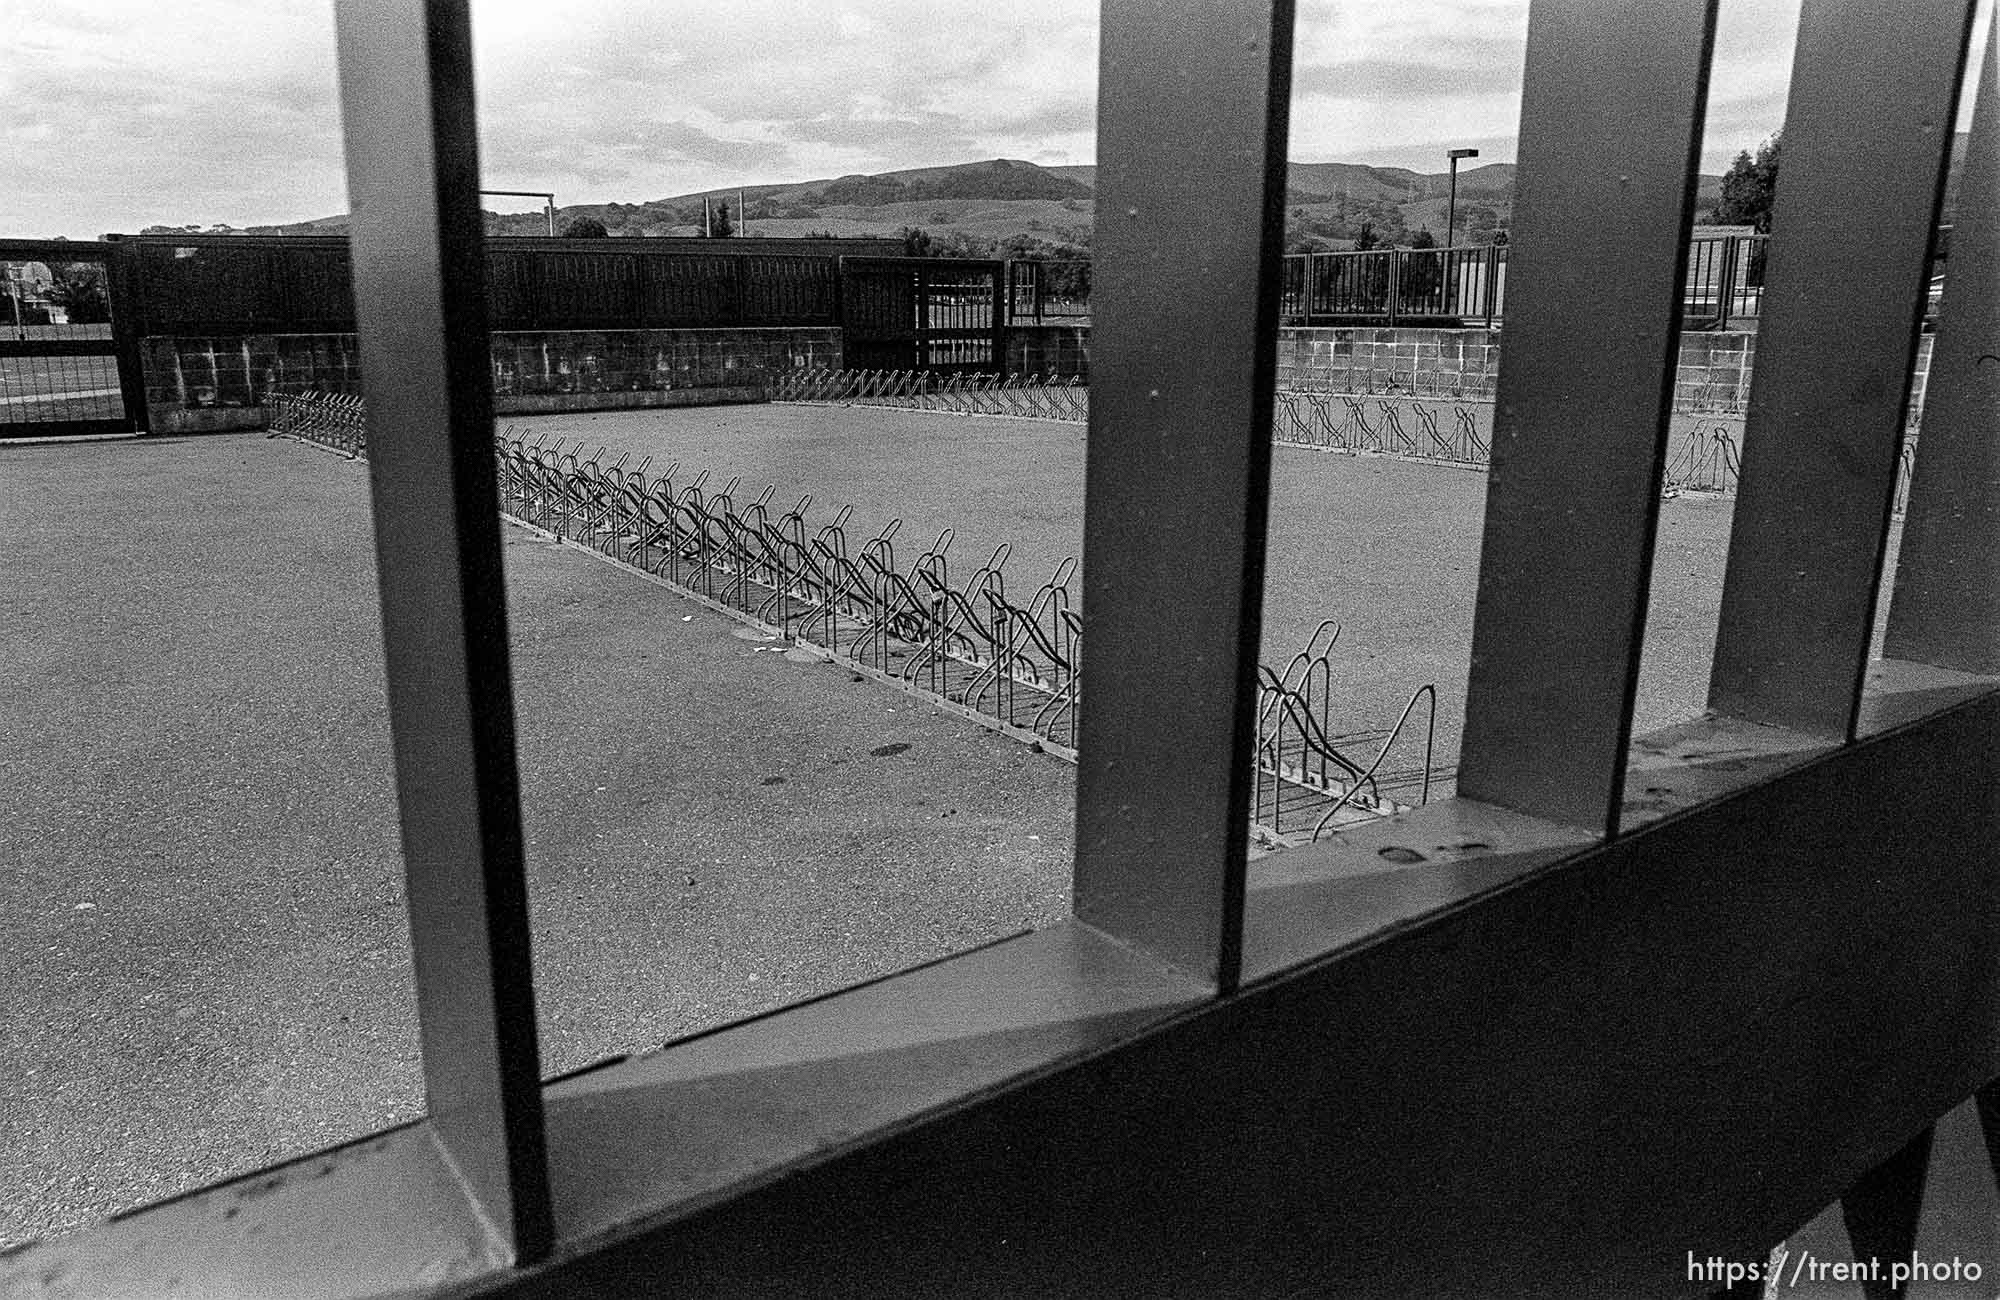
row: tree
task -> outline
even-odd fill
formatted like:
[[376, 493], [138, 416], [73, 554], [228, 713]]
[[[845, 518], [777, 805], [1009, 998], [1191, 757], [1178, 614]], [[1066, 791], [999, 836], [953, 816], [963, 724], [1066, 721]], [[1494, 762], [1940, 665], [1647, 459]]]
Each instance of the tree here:
[[1360, 225], [1354, 238], [1354, 247], [1356, 251], [1369, 251], [1379, 246], [1379, 241], [1371, 222], [1363, 221]]
[[914, 226], [903, 226], [897, 234], [903, 240], [905, 256], [926, 257], [932, 255], [932, 238], [924, 229]]
[[109, 320], [109, 306], [102, 265], [91, 262], [61, 263], [46, 263], [52, 279], [46, 296], [51, 303], [64, 307], [70, 324], [101, 323]]
[[735, 225], [730, 218], [728, 205], [726, 201], [717, 202], [713, 217], [711, 233], [714, 238], [730, 238], [735, 232]]
[[1781, 161], [1782, 130], [1759, 145], [1754, 157], [1747, 151], [1741, 151], [1722, 180], [1720, 200], [1713, 213], [1716, 223], [1726, 225], [1752, 225], [1758, 234], [1769, 234], [1771, 227], [1772, 209]]
[[563, 238], [604, 238], [609, 236], [609, 232], [603, 221], [590, 217], [580, 217], [571, 220], [564, 226], [560, 233]]
[[[1437, 291], [1442, 282], [1442, 258], [1404, 258], [1403, 281], [1399, 289], [1406, 300], [1426, 305], [1425, 300]], [[1437, 241], [1426, 226], [1410, 239], [1409, 247], [1413, 250], [1437, 249]]]

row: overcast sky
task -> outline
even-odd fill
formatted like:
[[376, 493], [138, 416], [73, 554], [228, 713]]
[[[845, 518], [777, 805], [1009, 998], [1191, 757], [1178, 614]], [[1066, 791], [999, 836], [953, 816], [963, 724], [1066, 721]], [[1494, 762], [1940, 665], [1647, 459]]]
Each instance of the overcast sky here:
[[[1014, 0], [1009, 5], [840, 0], [562, 3], [473, 0], [485, 176], [491, 188], [555, 190], [560, 204], [654, 199], [701, 189], [1006, 157], [1049, 163], [1093, 162], [1097, 8], [1091, 0]], [[156, 224], [265, 224], [344, 212], [330, 0], [0, 0], [0, 236], [84, 238]], [[1301, 0], [1290, 154], [1302, 161], [1353, 161], [1441, 172], [1446, 147], [1480, 147], [1483, 162], [1513, 160], [1527, 0]], [[1799, 0], [1724, 0], [1704, 170], [1717, 171], [1780, 125]]]

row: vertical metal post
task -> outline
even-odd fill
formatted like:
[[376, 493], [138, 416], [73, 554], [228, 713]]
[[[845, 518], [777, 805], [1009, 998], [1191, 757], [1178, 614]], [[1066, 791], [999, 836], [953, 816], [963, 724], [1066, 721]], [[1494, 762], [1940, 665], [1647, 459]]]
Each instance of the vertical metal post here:
[[[1802, 12], [1786, 119], [1784, 180], [1775, 203], [1764, 302], [1710, 689], [1710, 707], [1721, 714], [1836, 739], [1852, 737], [1870, 649], [1880, 572], [1894, 497], [1900, 439], [1974, 0], [1849, 0], [1841, 4], [1807, 4]], [[1884, 129], [1883, 123], [1924, 124], [1910, 133]]]
[[1256, 680], [1260, 644], [1271, 427], [1280, 293], [1293, 8], [1291, 0], [1224, 0], [1198, 7], [1171, 0], [1106, 0], [1102, 7], [1098, 228], [1095, 257], [1101, 302], [1094, 318], [1092, 402], [1087, 456], [1084, 585], [1092, 632], [1080, 721], [1075, 912], [1080, 919], [1228, 991], [1239, 980]]
[[1976, 673], [2000, 673], [2000, 437], [2000, 293], [2000, 29], [1989, 38], [1961, 180], [1948, 281], [1933, 346], [1922, 427], [1889, 616], [1886, 655]]
[[1716, 330], [1727, 330], [1733, 311], [1737, 280], [1736, 268], [1741, 240], [1736, 236], [1728, 236], [1720, 241], [1722, 263], [1718, 276]]
[[1502, 246], [1493, 242], [1485, 249], [1485, 327], [1490, 332], [1499, 312], [1498, 300], [1502, 255]]
[[1004, 269], [1002, 263], [992, 262], [987, 281], [990, 305], [987, 317], [987, 324], [990, 335], [992, 352], [998, 373], [1007, 374], [1007, 341], [1000, 301], [1004, 286]]
[[108, 255], [105, 262], [105, 278], [121, 397], [127, 421], [135, 432], [150, 432], [150, 410], [144, 372], [144, 343], [146, 311], [138, 246], [122, 239], [107, 239]]
[[1388, 269], [1387, 302], [1387, 325], [1392, 328], [1398, 324], [1402, 254], [1399, 249], [1391, 248], [1385, 253]]
[[336, 11], [357, 323], [363, 374], [389, 694], [428, 1106], [435, 1136], [499, 1238], [523, 1262], [547, 1252], [551, 1231], [496, 490], [470, 30], [465, 0], [340, 0]]
[[1610, 835], [1616, 832], [1650, 582], [1653, 536], [1664, 466], [1716, 0], [1535, 0], [1530, 10], [1513, 255], [1517, 264], [1499, 380], [1459, 784], [1461, 794]]

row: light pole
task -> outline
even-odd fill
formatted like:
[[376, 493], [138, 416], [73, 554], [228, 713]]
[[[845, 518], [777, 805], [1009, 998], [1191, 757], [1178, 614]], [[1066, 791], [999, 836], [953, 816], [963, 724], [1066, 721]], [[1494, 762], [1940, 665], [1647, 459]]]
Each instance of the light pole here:
[[1475, 158], [1479, 156], [1479, 150], [1473, 147], [1448, 150], [1450, 180], [1449, 185], [1447, 219], [1447, 230], [1444, 248], [1449, 251], [1455, 244], [1455, 201], [1457, 168], [1460, 160], [1466, 158]]

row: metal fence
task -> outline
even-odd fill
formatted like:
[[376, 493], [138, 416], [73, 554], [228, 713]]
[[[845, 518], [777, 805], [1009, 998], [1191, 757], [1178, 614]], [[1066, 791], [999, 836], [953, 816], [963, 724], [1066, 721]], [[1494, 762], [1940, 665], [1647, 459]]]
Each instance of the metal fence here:
[[[642, 240], [538, 241], [525, 248], [494, 240], [486, 252], [489, 327], [496, 330], [574, 330], [835, 325], [840, 321], [836, 258], [825, 255], [696, 250]], [[343, 238], [229, 236], [137, 238], [138, 268], [129, 298], [144, 334], [212, 336], [247, 333], [346, 333], [355, 330], [349, 248]]]
[[122, 310], [112, 311], [127, 266], [117, 245], [98, 242], [0, 240], [0, 439], [83, 436], [131, 432], [143, 428], [143, 394], [137, 341]]
[[[839, 259], [824, 252], [780, 253], [692, 247], [678, 242], [628, 239], [495, 241], [487, 250], [489, 324], [495, 330], [592, 330], [854, 324], [840, 282]], [[350, 257], [343, 237], [188, 236], [132, 237], [136, 269], [119, 291], [119, 307], [144, 335], [314, 334], [354, 331]], [[1445, 249], [1393, 249], [1288, 255], [1283, 272], [1283, 320], [1300, 325], [1370, 322], [1492, 324], [1504, 317], [1508, 250], [1504, 245]], [[1090, 260], [1019, 260], [1006, 262], [1002, 304], [972, 287], [932, 293], [923, 329], [940, 335], [1006, 323], [1089, 322], [1092, 279]], [[1685, 313], [1689, 327], [1719, 327], [1753, 320], [1760, 311], [1766, 236], [1697, 237], [1690, 245]], [[950, 276], [952, 259], [930, 262], [939, 277]]]
[[[696, 249], [644, 240], [496, 242], [487, 252], [489, 326], [498, 330], [589, 330], [853, 324], [853, 304], [844, 304], [838, 259], [825, 255]], [[350, 261], [344, 238], [150, 236], [133, 239], [137, 266], [120, 302], [142, 334], [208, 336], [248, 333], [346, 333], [354, 330]], [[1505, 314], [1508, 248], [1490, 245], [1449, 249], [1390, 249], [1288, 255], [1284, 260], [1282, 312], [1286, 324], [1496, 324]], [[939, 334], [992, 327], [996, 311], [1008, 324], [1089, 323], [1092, 270], [1088, 260], [1006, 262], [1001, 305], [983, 290], [934, 293], [922, 328]], [[1753, 321], [1760, 312], [1767, 236], [1696, 237], [1690, 244], [1684, 313], [1690, 328], [1719, 328]], [[930, 264], [943, 276], [954, 264], [942, 258]], [[964, 360], [942, 355], [931, 360], [942, 366]]]
[[[1508, 248], [1503, 244], [1445, 249], [1379, 249], [1362, 251], [1291, 254], [1285, 258], [1282, 313], [1285, 323], [1303, 325], [1361, 322], [1492, 325], [1504, 317]], [[1688, 328], [1722, 328], [1756, 319], [1760, 311], [1767, 235], [1697, 236], [1690, 243], [1683, 321]]]
[[1089, 260], [1056, 260], [1024, 259], [1008, 262], [1008, 306], [1010, 322], [1020, 324], [1045, 322], [1086, 323], [1090, 315], [1092, 265]]
[[[1084, 625], [1074, 591], [1076, 560], [1066, 558], [1045, 581], [1026, 591], [1008, 582], [1009, 545], [1002, 545], [967, 571], [951, 555], [955, 532], [948, 528], [920, 550], [906, 543], [899, 518], [866, 535], [855, 530], [851, 506], [816, 524], [809, 521], [810, 494], [783, 508], [770, 485], [750, 499], [737, 478], [717, 485], [709, 472], [683, 473], [677, 461], [651, 474], [651, 458], [605, 463], [606, 449], [503, 433], [495, 443], [503, 513], [652, 577], [733, 617], [746, 619], [781, 641], [849, 667], [1063, 757], [1074, 758]], [[1434, 688], [1422, 686], [1393, 727], [1356, 731], [1337, 726], [1328, 657], [1338, 633], [1329, 623], [1282, 669], [1261, 672], [1254, 819], [1265, 843], [1286, 843], [1428, 799], [1433, 755]], [[307, 394], [273, 397], [271, 435], [296, 437], [357, 457], [366, 453], [365, 410], [359, 397]], [[1408, 725], [1419, 703], [1425, 706], [1426, 729], [1420, 754]]]

